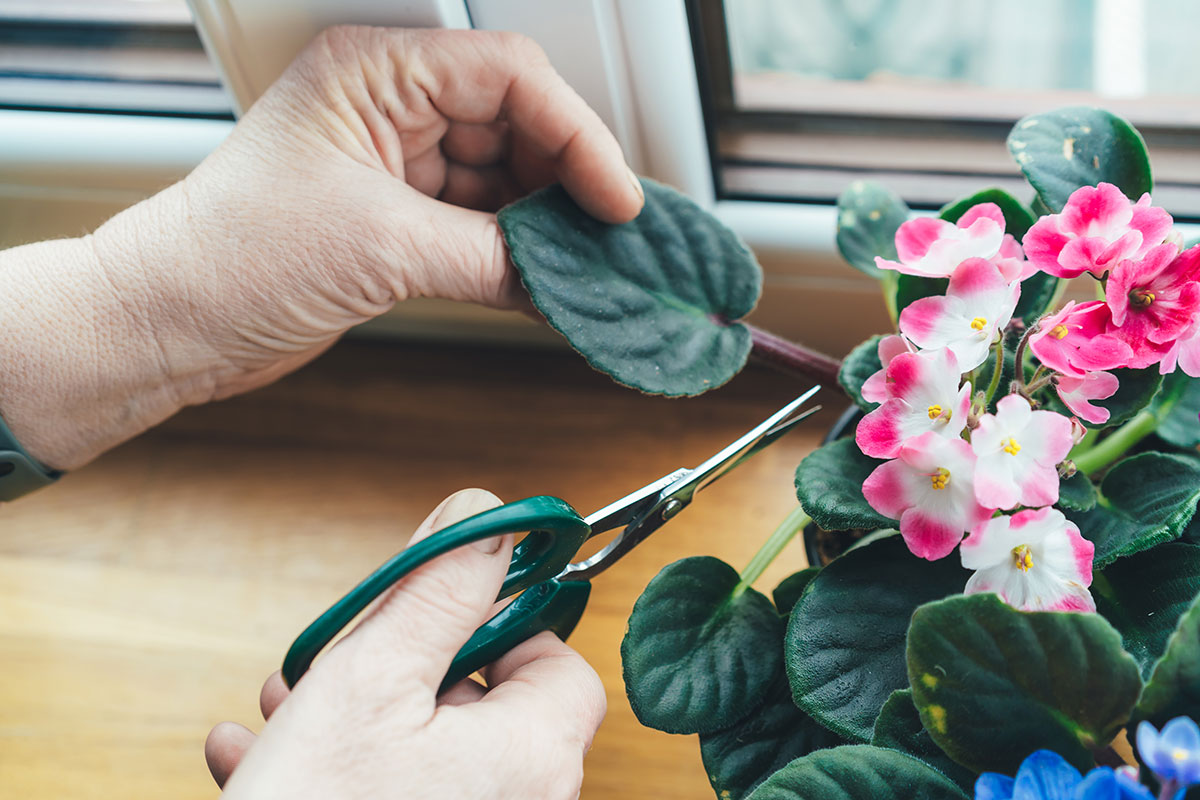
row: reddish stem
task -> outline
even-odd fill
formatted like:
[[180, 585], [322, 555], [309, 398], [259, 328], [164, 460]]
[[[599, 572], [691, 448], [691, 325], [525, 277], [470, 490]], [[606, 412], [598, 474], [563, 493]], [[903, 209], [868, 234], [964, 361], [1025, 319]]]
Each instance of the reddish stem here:
[[782, 338], [752, 325], [747, 325], [752, 335], [752, 355], [760, 361], [788, 374], [797, 375], [806, 379], [814, 380], [826, 387], [841, 389], [837, 379], [842, 362], [824, 354], [807, 348]]

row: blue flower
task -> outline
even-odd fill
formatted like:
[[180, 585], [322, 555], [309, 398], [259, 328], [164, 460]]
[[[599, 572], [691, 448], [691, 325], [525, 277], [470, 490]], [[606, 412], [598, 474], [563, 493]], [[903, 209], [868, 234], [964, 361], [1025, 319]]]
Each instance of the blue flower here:
[[1084, 776], [1056, 753], [1048, 750], [1039, 750], [1025, 759], [1018, 771], [1015, 779], [995, 773], [983, 773], [978, 778], [975, 787], [975, 800], [1154, 800], [1153, 795], [1134, 780], [1107, 767], [1097, 767]]
[[1137, 730], [1137, 744], [1143, 763], [1154, 772], [1161, 781], [1174, 781], [1183, 786], [1200, 782], [1200, 727], [1188, 717], [1177, 717], [1166, 723], [1160, 732], [1146, 720], [1140, 723]]

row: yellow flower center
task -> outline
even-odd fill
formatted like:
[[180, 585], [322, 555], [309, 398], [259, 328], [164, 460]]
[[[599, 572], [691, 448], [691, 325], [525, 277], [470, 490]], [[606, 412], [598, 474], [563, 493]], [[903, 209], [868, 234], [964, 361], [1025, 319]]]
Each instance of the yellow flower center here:
[[1013, 437], [1009, 437], [1008, 439], [1002, 441], [1003, 451], [1014, 456], [1020, 452], [1021, 447]]
[[1189, 755], [1187, 750], [1183, 748], [1176, 748], [1172, 750], [1171, 756], [1174, 761], [1179, 762], [1185, 761]]
[[1028, 545], [1022, 544], [1012, 550], [1014, 566], [1023, 572], [1028, 572], [1033, 566], [1033, 561], [1032, 552]]
[[971, 328], [976, 331], [981, 331], [987, 326], [987, 320], [982, 317], [975, 317], [970, 324]]
[[933, 404], [928, 407], [927, 410], [928, 417], [932, 420], [936, 420], [940, 418], [947, 422], [952, 418], [952, 410], [943, 408], [940, 404]]
[[1068, 328], [1063, 324], [1059, 324], [1050, 330], [1050, 335], [1060, 340], [1066, 337], [1069, 332]]
[[946, 489], [950, 481], [950, 471], [943, 467], [938, 467], [931, 475], [931, 484], [933, 489], [938, 490]]
[[1146, 289], [1136, 288], [1130, 291], [1129, 298], [1131, 303], [1135, 306], [1143, 308], [1150, 306], [1156, 298], [1155, 292]]

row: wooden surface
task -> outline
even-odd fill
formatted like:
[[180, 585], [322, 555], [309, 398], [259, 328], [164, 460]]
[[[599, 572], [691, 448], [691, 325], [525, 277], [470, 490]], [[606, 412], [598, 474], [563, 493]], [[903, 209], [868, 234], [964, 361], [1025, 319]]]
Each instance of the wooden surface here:
[[[218, 794], [203, 765], [202, 742], [212, 724], [231, 718], [259, 728], [257, 696], [262, 679], [277, 667], [292, 637], [342, 592], [404, 544], [411, 531], [442, 497], [464, 486], [483, 486], [507, 500], [542, 493], [559, 495], [586, 513], [673, 469], [696, 464], [806, 387], [791, 379], [750, 368], [729, 385], [695, 400], [642, 397], [591, 371], [573, 354], [353, 342], [340, 345], [311, 367], [253, 395], [188, 411], [49, 488], [0, 510], [0, 798], [212, 798]], [[619, 645], [629, 612], [642, 587], [666, 564], [691, 554], [716, 554], [740, 569], [795, 503], [791, 474], [831, 417], [827, 413], [759, 455], [703, 494], [696, 504], [596, 582], [587, 614], [570, 642], [599, 670], [608, 690], [610, 712], [586, 764], [585, 799], [711, 797], [694, 737], [669, 736], [640, 727], [628, 707], [620, 677]], [[765, 591], [805, 561], [795, 541], [759, 582]]]

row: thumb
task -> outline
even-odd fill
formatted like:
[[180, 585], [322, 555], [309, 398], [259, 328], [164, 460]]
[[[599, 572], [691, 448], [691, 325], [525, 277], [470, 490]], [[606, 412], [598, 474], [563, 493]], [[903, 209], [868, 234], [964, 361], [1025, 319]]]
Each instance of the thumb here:
[[[395, 677], [414, 679], [436, 693], [454, 656], [465, 642], [490, 615], [508, 567], [512, 548], [512, 535], [486, 539], [460, 547], [418, 568], [391, 588], [354, 634], [371, 648], [401, 654], [403, 674]], [[501, 505], [501, 501], [492, 493], [479, 489], [466, 489], [448, 497], [422, 524], [414, 535], [413, 542], [478, 513]]]

